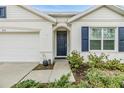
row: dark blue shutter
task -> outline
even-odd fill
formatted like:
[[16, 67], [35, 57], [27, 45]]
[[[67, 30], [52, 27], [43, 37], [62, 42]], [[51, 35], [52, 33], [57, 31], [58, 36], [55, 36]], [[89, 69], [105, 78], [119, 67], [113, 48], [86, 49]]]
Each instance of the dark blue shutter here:
[[89, 43], [88, 45], [89, 37], [89, 27], [82, 27], [81, 30], [81, 38], [82, 40], [81, 41], [82, 51], [88, 51], [89, 49]]
[[123, 52], [124, 50], [124, 27], [120, 27], [118, 28], [119, 30], [119, 34], [118, 32], [119, 38], [119, 46], [118, 47], [120, 52]]
[[6, 18], [6, 7], [2, 6], [4, 7], [0, 6], [0, 18]]

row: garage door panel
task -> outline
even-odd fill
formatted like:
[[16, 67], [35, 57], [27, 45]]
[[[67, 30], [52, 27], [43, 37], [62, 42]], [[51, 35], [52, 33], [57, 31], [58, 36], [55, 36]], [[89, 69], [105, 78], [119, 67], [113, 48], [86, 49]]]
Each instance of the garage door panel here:
[[40, 59], [39, 54], [40, 56], [39, 49], [39, 33], [35, 33], [31, 32], [27, 33], [9, 33], [5, 32], [7, 33], [0, 33], [0, 61], [24, 61], [24, 60], [27, 61], [38, 61]]

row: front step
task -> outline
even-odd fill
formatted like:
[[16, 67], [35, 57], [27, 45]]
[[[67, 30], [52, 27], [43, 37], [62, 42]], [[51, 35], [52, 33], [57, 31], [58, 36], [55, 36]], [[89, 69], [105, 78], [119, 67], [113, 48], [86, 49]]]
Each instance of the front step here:
[[54, 59], [54, 62], [68, 62], [67, 59]]
[[66, 59], [68, 57], [55, 57], [55, 59]]

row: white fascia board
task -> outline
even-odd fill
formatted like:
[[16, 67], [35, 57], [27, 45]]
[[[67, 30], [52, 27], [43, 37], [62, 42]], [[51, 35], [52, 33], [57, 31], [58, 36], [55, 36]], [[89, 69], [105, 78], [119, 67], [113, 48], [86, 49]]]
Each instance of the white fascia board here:
[[102, 5], [98, 5], [96, 6], [94, 8], [94, 6], [89, 9], [88, 9], [81, 13], [74, 16], [68, 20], [68, 23], [70, 23], [74, 21], [87, 14], [101, 7], [102, 7]]
[[68, 23], [70, 23], [88, 14], [104, 6], [105, 6], [109, 8], [122, 15], [124, 15], [124, 9], [120, 8], [119, 6], [111, 5], [98, 5], [96, 6], [91, 8], [87, 10], [86, 10], [83, 12], [72, 17], [68, 20]]
[[51, 22], [56, 23], [56, 19], [55, 19], [52, 17], [48, 15], [37, 10], [32, 8], [29, 6], [21, 5], [17, 5], [21, 7], [22, 7], [27, 10], [41, 17], [42, 17]]

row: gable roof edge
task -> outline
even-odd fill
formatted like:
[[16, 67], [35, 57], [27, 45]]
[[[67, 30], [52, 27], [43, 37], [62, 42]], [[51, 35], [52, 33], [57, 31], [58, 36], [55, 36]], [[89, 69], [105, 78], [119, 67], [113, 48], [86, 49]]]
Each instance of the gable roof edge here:
[[[113, 5], [98, 5], [94, 6], [88, 9], [83, 12], [72, 17], [68, 20], [68, 23], [70, 23], [82, 17], [83, 16], [87, 15], [87, 14], [92, 12], [96, 10], [97, 9], [101, 8], [101, 7], [105, 6], [114, 10], [117, 12], [118, 10], [118, 14], [119, 13], [124, 15], [124, 10], [121, 8], [117, 6]], [[115, 8], [117, 9], [112, 9]], [[123, 12], [122, 13], [122, 11], [123, 11]]]
[[49, 21], [53, 23], [56, 23], [56, 19], [55, 19], [52, 17], [46, 14], [36, 10], [36, 9], [31, 8], [30, 6], [22, 5], [16, 5], [19, 6], [31, 12], [32, 12], [37, 15], [44, 18]]

